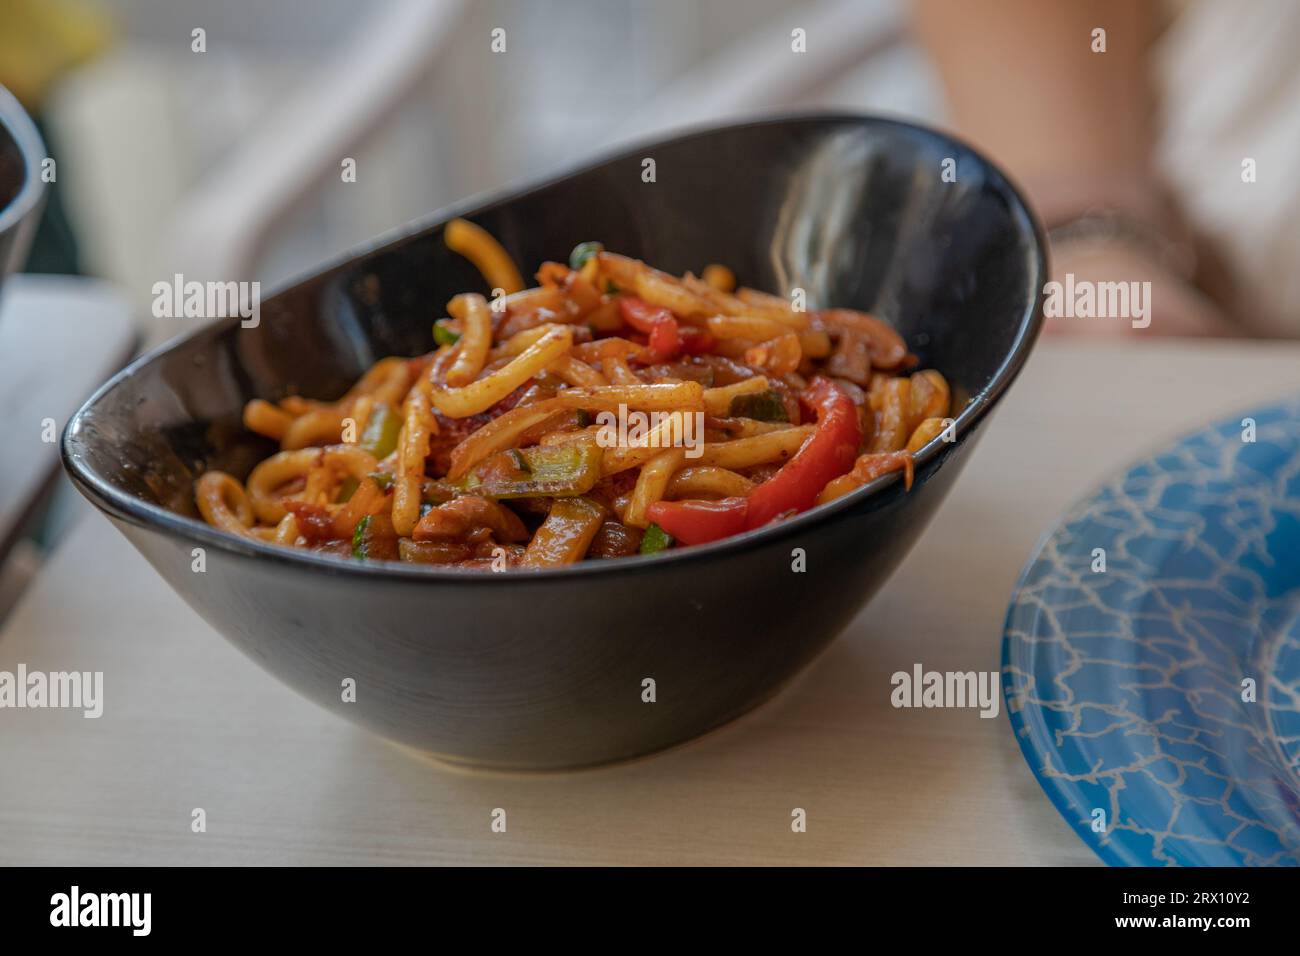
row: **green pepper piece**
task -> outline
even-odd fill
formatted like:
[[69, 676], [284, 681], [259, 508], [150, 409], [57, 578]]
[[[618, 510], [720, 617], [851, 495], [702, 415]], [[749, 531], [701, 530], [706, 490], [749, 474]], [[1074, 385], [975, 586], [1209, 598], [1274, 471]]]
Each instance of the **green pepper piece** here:
[[774, 390], [768, 390], [763, 392], [736, 396], [732, 400], [729, 410], [730, 416], [747, 418], [768, 422], [789, 422], [789, 415], [784, 402]]
[[367, 476], [376, 483], [382, 491], [388, 491], [392, 486], [394, 480], [394, 476], [386, 472], [374, 472]]
[[365, 560], [368, 556], [368, 544], [365, 534], [371, 519], [371, 515], [365, 515], [356, 525], [352, 539], [352, 555], [354, 559]]
[[667, 549], [674, 543], [674, 539], [657, 524], [651, 523], [647, 528], [642, 538], [640, 549], [640, 554], [653, 554]]
[[381, 402], [374, 407], [358, 444], [360, 448], [379, 460], [384, 459], [396, 449], [402, 424], [401, 415]]
[[576, 271], [582, 269], [588, 260], [603, 250], [603, 244], [592, 241], [580, 243], [573, 248], [569, 260], [569, 266]]

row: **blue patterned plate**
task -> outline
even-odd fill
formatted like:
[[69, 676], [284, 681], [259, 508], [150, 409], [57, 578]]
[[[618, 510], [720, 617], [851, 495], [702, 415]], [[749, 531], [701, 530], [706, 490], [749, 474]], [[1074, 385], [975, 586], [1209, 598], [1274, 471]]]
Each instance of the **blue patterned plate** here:
[[1300, 399], [1249, 412], [1195, 434], [1139, 464], [1074, 508], [1043, 542], [1023, 573], [1008, 610], [1003, 657], [1003, 684], [1012, 726], [1029, 765], [1060, 812], [1105, 862], [1115, 865], [1300, 865]]

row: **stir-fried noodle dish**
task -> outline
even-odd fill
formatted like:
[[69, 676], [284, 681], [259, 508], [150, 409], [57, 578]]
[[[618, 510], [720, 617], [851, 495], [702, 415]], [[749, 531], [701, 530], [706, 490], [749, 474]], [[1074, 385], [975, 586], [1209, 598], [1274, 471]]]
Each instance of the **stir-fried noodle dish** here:
[[447, 245], [476, 264], [494, 293], [456, 295], [432, 329], [432, 352], [412, 358], [380, 359], [342, 398], [326, 403], [292, 395], [275, 402], [252, 400], [243, 411], [245, 427], [279, 443], [281, 450], [255, 466], [244, 482], [222, 471], [208, 471], [196, 481], [196, 504], [208, 524], [247, 538], [354, 558], [490, 570], [552, 566], [657, 552], [720, 540], [808, 510], [896, 470], [910, 489], [913, 455], [929, 442], [952, 437], [950, 385], [937, 370], [914, 370], [916, 361], [894, 329], [867, 313], [839, 308], [804, 310], [797, 301], [742, 287], [722, 264], [676, 277], [588, 242], [575, 247], [567, 263], [544, 262], [529, 289], [504, 248], [478, 226], [456, 219], [444, 231]]

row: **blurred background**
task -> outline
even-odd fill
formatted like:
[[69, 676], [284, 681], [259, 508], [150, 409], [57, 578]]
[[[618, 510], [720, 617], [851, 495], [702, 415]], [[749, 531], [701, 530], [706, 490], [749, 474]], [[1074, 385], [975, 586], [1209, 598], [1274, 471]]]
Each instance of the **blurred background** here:
[[[40, 98], [40, 119], [60, 161], [59, 189], [78, 236], [82, 268], [113, 280], [139, 305], [148, 305], [151, 283], [187, 264], [193, 246], [237, 241], [217, 229], [233, 229], [226, 204], [276, 183], [287, 214], [245, 228], [238, 242], [256, 242], [256, 277], [273, 284], [383, 232], [463, 197], [560, 168], [621, 140], [687, 122], [805, 103], [935, 116], [937, 98], [922, 58], [899, 43], [904, 8], [896, 3], [789, 4], [774, 0], [573, 0], [476, 0], [377, 0], [362, 6], [348, 0], [225, 0], [104, 0], [98, 4], [43, 0], [35, 6], [73, 11], [83, 22], [87, 59], [50, 79]], [[847, 16], [856, 17], [855, 35], [881, 55], [869, 58], [834, 34]], [[813, 54], [799, 62], [789, 55], [791, 28], [811, 30]], [[343, 184], [338, 164], [346, 156], [357, 160], [357, 182]], [[505, 54], [490, 53], [491, 30], [505, 29]], [[206, 53], [193, 53], [191, 30], [206, 30]], [[0, 7], [29, 7], [23, 0], [0, 0]], [[834, 42], [842, 62], [827, 63]], [[301, 149], [328, 144], [328, 154]]]
[[[1155, 280], [1159, 297], [1152, 334], [1300, 336], [1300, 188], [1288, 180], [1300, 140], [1300, 5], [1288, 0], [1199, 0], [1195, 2], [996, 0], [975, 3], [912, 0], [368, 0], [0, 0], [0, 78], [37, 121], [57, 169], [27, 272], [94, 277], [77, 285], [22, 276], [4, 287], [3, 314], [89, 310], [103, 335], [78, 337], [79, 358], [60, 370], [64, 391], [40, 398], [58, 425], [133, 351], [189, 330], [183, 323], [151, 316], [152, 285], [181, 271], [188, 278], [259, 279], [265, 290], [404, 223], [474, 194], [555, 172], [592, 154], [681, 125], [811, 107], [889, 113], [959, 130], [1021, 179], [1052, 233], [1057, 269]], [[70, 502], [48, 509], [49, 487], [1, 464], [0, 555], [15, 553], [0, 576], [0, 616], [70, 518]], [[15, 323], [0, 316], [0, 352], [18, 350]], [[356, 182], [344, 182], [340, 163], [355, 159]], [[1092, 30], [1106, 28], [1102, 51]]]
[[[375, 0], [362, 6], [342, 0], [0, 0], [0, 77], [36, 114], [60, 167], [51, 195], [76, 244], [76, 258], [62, 260], [53, 242], [39, 241], [30, 266], [33, 271], [80, 271], [112, 280], [135, 307], [149, 303], [152, 282], [186, 267], [239, 268], [272, 285], [391, 228], [469, 195], [551, 172], [620, 142], [686, 124], [809, 106], [887, 112], [961, 129], [1017, 170], [1013, 144], [979, 136], [985, 117], [952, 115], [939, 72], [948, 69], [959, 107], [968, 88], [1012, 121], [1047, 106], [1069, 126], [1072, 103], [1060, 97], [1022, 109], [1035, 92], [1023, 82], [1035, 55], [1022, 47], [1019, 64], [977, 47], [979, 28], [1052, 54], [1041, 24], [1017, 24], [1016, 6], [1053, 7], [1050, 2], [912, 3], [901, 0], [531, 0]], [[1156, 166], [1193, 226], [1215, 237], [1230, 268], [1255, 290], [1266, 315], [1244, 318], [1245, 331], [1300, 332], [1288, 312], [1300, 298], [1300, 279], [1291, 268], [1300, 195], [1274, 189], [1300, 141], [1300, 74], [1295, 66], [1300, 6], [1285, 0], [1057, 5], [1083, 11], [1073, 43], [1088, 54], [1087, 23], [1111, 23], [1105, 8], [1148, 9], [1150, 21], [1110, 26], [1110, 48], [1096, 63], [1124, 78], [1124, 46], [1138, 30], [1154, 32], [1140, 58], [1152, 92], [1120, 88], [1110, 92], [1137, 105]], [[1246, 190], [1239, 175], [1243, 157], [1254, 159], [1265, 188]], [[342, 183], [338, 164], [346, 156], [357, 161], [357, 182]], [[791, 55], [793, 30], [805, 31], [807, 54]], [[496, 28], [505, 30], [505, 52], [489, 51]], [[931, 21], [919, 40], [913, 27], [918, 10]], [[206, 50], [195, 52], [192, 31], [202, 28]], [[151, 328], [141, 309], [142, 331], [151, 336], [174, 330]], [[1106, 104], [1122, 126], [1123, 102]], [[1040, 135], [1049, 141], [1061, 131], [1039, 124]]]

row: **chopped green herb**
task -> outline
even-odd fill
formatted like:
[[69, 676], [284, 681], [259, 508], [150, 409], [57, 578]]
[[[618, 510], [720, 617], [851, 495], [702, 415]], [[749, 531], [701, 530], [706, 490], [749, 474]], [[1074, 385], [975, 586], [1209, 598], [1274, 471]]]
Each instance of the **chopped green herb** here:
[[666, 549], [673, 545], [674, 539], [657, 524], [651, 523], [647, 528], [642, 538], [639, 550], [641, 554], [653, 554]]
[[603, 250], [603, 245], [598, 242], [582, 242], [575, 246], [570, 255], [569, 264], [574, 271], [582, 269], [588, 260]]
[[373, 472], [368, 477], [372, 480], [384, 491], [388, 491], [392, 486], [394, 479], [393, 475], [385, 472]]
[[440, 346], [451, 345], [455, 344], [460, 338], [460, 334], [453, 330], [449, 325], [449, 320], [440, 320], [434, 323], [433, 330], [433, 337], [436, 344]]

